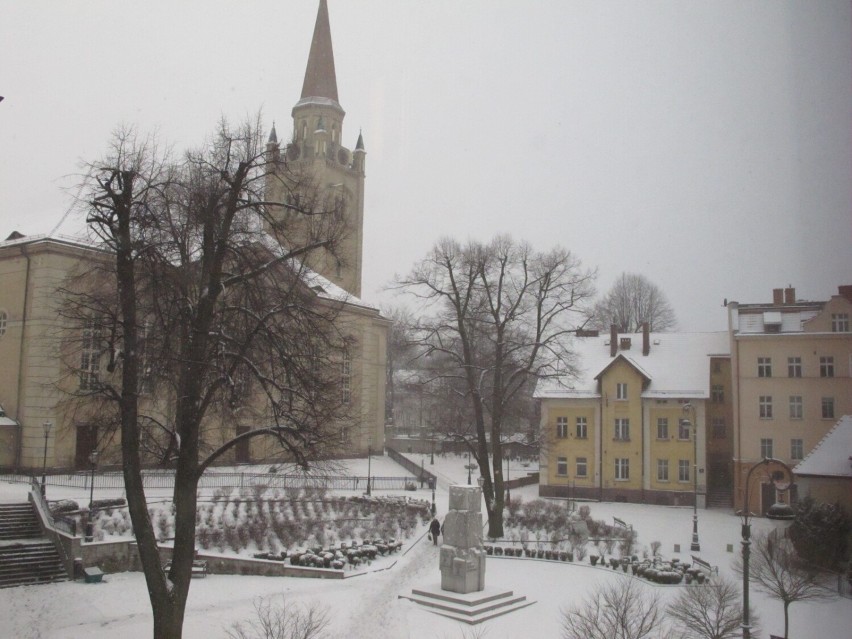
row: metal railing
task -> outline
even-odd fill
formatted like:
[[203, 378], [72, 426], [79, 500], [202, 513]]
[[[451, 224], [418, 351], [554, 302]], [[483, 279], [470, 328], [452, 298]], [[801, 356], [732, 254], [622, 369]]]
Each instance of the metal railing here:
[[[256, 486], [263, 486], [270, 488], [328, 490], [366, 490], [367, 476], [342, 476], [232, 472], [215, 472], [203, 474], [198, 484], [198, 488], [250, 488]], [[95, 489], [124, 489], [124, 478], [122, 472], [108, 471], [93, 474], [85, 471], [77, 474], [49, 475], [47, 483], [52, 486], [90, 489], [93, 481]], [[372, 490], [405, 490], [406, 486], [418, 480], [413, 476], [372, 476], [371, 481]], [[143, 473], [143, 487], [169, 489], [174, 488], [175, 476], [173, 472], [147, 471]], [[22, 475], [0, 475], [0, 481], [15, 482], [21, 483], [35, 481], [33, 477]]]

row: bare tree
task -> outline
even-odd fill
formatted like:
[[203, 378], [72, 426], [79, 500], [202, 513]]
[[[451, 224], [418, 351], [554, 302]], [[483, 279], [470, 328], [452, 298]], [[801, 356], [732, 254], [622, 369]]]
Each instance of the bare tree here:
[[[789, 608], [793, 603], [801, 601], [831, 599], [835, 594], [820, 583], [818, 571], [805, 563], [799, 558], [791, 542], [782, 531], [774, 530], [768, 533], [755, 535], [752, 539], [749, 567], [749, 579], [772, 596], [782, 601], [784, 612], [784, 638], [788, 637], [789, 619]], [[742, 575], [743, 569], [742, 558], [738, 557], [733, 568]]]
[[[138, 141], [130, 131], [119, 132], [106, 159], [91, 165], [83, 185], [81, 202], [89, 227], [103, 251], [90, 270], [67, 286], [66, 315], [83, 323], [83, 358], [78, 360], [81, 394], [112, 407], [121, 439], [121, 458], [128, 504], [153, 611], [153, 636], [174, 639], [181, 637], [195, 544], [197, 485], [205, 469], [240, 443], [263, 437], [303, 467], [329, 453], [332, 425], [346, 416], [339, 389], [339, 357], [352, 342], [337, 324], [340, 303], [322, 294], [322, 280], [302, 265], [317, 251], [334, 252], [341, 235], [341, 221], [345, 216], [335, 202], [314, 191], [276, 203], [263, 199], [269, 180], [282, 180], [290, 194], [306, 185], [280, 158], [265, 153], [259, 119], [233, 129], [224, 121], [206, 146], [175, 161], [147, 141]], [[168, 576], [162, 568], [142, 483], [143, 450], [156, 442], [163, 459], [175, 467], [175, 529], [173, 558]], [[243, 405], [254, 420], [244, 433], [233, 432]], [[108, 362], [105, 371], [91, 364]]]
[[560, 247], [547, 252], [537, 252], [528, 245], [500, 235], [488, 243], [470, 242], [465, 246], [449, 238], [440, 240], [425, 259], [419, 262], [406, 277], [397, 279], [396, 286], [423, 303], [413, 335], [422, 354], [442, 363], [434, 368], [434, 378], [444, 380], [446, 391], [464, 400], [461, 429], [452, 435], [467, 445], [484, 479], [484, 491], [489, 523], [488, 537], [500, 538], [503, 534], [504, 479], [502, 474], [504, 429], [513, 406], [538, 378], [568, 373], [572, 369], [565, 339], [582, 321], [586, 301], [593, 293], [594, 273], [582, 269], [579, 259]]
[[[670, 603], [667, 609], [669, 617], [677, 621], [679, 627], [686, 629], [681, 635], [686, 639], [734, 639], [740, 636], [742, 616], [741, 594], [736, 583], [728, 579], [721, 578], [705, 584], [694, 583], [681, 590], [676, 599]], [[750, 616], [753, 628], [757, 620], [754, 611]]]
[[241, 622], [234, 623], [227, 633], [229, 639], [320, 639], [330, 622], [328, 612], [316, 605], [308, 605], [292, 604], [284, 601], [279, 605], [273, 604], [270, 598], [259, 598], [254, 601], [255, 618]]
[[592, 317], [592, 325], [601, 330], [607, 330], [614, 324], [620, 332], [641, 332], [643, 323], [647, 322], [651, 331], [662, 332], [676, 328], [675, 314], [662, 290], [642, 275], [623, 273], [611, 288], [594, 306]]
[[661, 629], [663, 618], [659, 595], [650, 595], [636, 579], [619, 579], [617, 583], [597, 586], [581, 605], [562, 611], [562, 639], [643, 639], [647, 637], [667, 636]]

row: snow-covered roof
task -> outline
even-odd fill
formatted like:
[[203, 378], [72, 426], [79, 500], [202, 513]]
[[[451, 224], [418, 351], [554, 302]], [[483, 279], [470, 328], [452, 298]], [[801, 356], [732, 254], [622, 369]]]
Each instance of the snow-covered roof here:
[[576, 356], [577, 377], [571, 379], [565, 378], [540, 380], [534, 396], [541, 399], [554, 398], [574, 399], [599, 397], [597, 377], [619, 357], [649, 380], [641, 396], [647, 398], [684, 398], [705, 399], [709, 397], [709, 356], [728, 356], [730, 351], [727, 331], [703, 333], [651, 333], [649, 337], [650, 351], [646, 357], [642, 353], [642, 334], [618, 335], [632, 338], [630, 349], [622, 349], [619, 342], [615, 357], [610, 354], [610, 338], [608, 334], [595, 337], [573, 337], [570, 346]]
[[816, 475], [825, 476], [852, 477], [852, 415], [844, 415], [834, 426], [798, 465], [793, 470], [796, 475]]

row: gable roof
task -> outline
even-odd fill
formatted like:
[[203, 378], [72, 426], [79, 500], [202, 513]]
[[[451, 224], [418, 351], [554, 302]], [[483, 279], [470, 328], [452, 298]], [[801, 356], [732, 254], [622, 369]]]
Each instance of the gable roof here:
[[834, 426], [793, 470], [795, 475], [812, 475], [846, 477], [852, 478], [852, 415], [844, 415]]
[[[729, 338], [727, 331], [702, 333], [653, 333], [649, 335], [650, 351], [647, 356], [642, 355], [641, 333], [630, 349], [619, 348], [615, 356], [610, 356], [610, 336], [572, 337], [569, 347], [575, 354], [576, 376], [540, 380], [533, 396], [540, 399], [555, 398], [599, 398], [598, 379], [617, 361], [625, 361], [647, 380], [641, 397], [658, 399], [675, 398], [705, 399], [709, 397], [709, 356], [729, 357], [730, 353]], [[633, 339], [637, 334], [629, 334]]]

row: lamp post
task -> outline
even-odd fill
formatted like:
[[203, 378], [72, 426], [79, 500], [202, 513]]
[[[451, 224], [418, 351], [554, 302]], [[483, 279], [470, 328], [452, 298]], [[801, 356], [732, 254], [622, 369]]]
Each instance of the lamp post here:
[[366, 493], [369, 497], [371, 494], [371, 447], [372, 446], [368, 445], [368, 471], [367, 484]]
[[510, 460], [507, 455], [506, 462], [506, 496], [505, 501], [509, 505], [510, 501], [509, 474]]
[[[792, 470], [782, 461], [772, 458], [765, 458], [760, 462], [752, 466], [749, 470], [745, 478], [743, 507], [740, 513], [742, 518], [741, 534], [742, 538], [743, 578], [743, 593], [742, 634], [743, 639], [750, 639], [749, 582], [750, 537], [749, 508], [749, 490], [752, 473], [758, 468], [767, 467], [771, 463], [779, 464], [785, 472], [778, 471], [769, 476], [777, 491], [789, 491], [793, 484], [794, 476]], [[766, 516], [775, 519], [793, 519], [792, 508], [787, 504], [775, 503], [769, 510]], [[786, 485], [781, 483], [784, 478], [784, 472], [788, 478]]]
[[46, 461], [49, 433], [53, 426], [52, 422], [48, 420], [43, 423], [44, 439], [43, 469], [43, 471], [41, 486], [41, 492], [43, 497], [46, 496]]
[[[692, 416], [691, 429], [694, 448], [694, 491], [693, 526], [692, 541], [690, 547], [691, 551], [700, 551], [698, 528], [697, 501], [698, 497], [698, 450], [697, 446], [698, 438], [698, 430], [695, 406], [690, 403], [683, 404], [683, 413], [688, 416], [691, 411]], [[689, 426], [690, 422], [687, 416], [683, 421]]]
[[95, 472], [99, 454], [97, 450], [93, 450], [90, 454], [89, 459], [91, 466], [90, 498], [89, 505], [88, 520], [86, 526], [86, 535], [87, 541], [91, 541], [93, 538], [93, 518], [94, 514], [93, 503], [93, 495]]
[[436, 480], [433, 476], [429, 480], [429, 485], [431, 489], [432, 497], [431, 512], [434, 518], [436, 512], [435, 494], [436, 484]]
[[468, 472], [467, 484], [471, 486], [471, 457], [470, 450], [468, 450], [467, 466]]
[[434, 432], [432, 433], [431, 442], [431, 450], [430, 461], [430, 465], [434, 465], [434, 451], [435, 447]]

